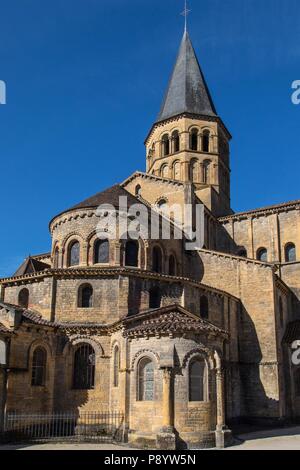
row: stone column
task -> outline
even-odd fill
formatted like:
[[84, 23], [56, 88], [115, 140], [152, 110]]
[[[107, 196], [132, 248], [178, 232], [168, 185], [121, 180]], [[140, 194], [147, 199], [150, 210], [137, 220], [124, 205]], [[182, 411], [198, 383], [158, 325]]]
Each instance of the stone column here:
[[219, 180], [219, 171], [218, 164], [214, 163], [213, 166], [213, 172], [211, 184], [220, 185], [221, 182]]
[[115, 245], [114, 262], [115, 266], [121, 266], [121, 243], [117, 242], [116, 241]]
[[172, 375], [173, 369], [168, 367], [163, 369], [163, 390], [162, 403], [163, 425], [157, 437], [157, 448], [161, 450], [176, 450], [176, 438], [174, 430], [174, 405], [172, 385]]
[[227, 427], [225, 423], [225, 404], [224, 381], [224, 371], [222, 367], [218, 367], [216, 371], [216, 383], [217, 405], [217, 424], [215, 433], [216, 437], [216, 448], [223, 448], [229, 445], [232, 438], [232, 433]]
[[181, 142], [183, 145], [182, 150], [187, 151], [189, 150], [190, 146], [190, 135], [188, 131], [184, 131], [183, 133], [182, 131], [182, 137]]
[[62, 248], [61, 252], [60, 267], [61, 268], [67, 268], [67, 261], [68, 263], [67, 256], [67, 250], [66, 252], [65, 248]]
[[83, 243], [82, 245], [81, 256], [81, 263], [83, 266], [87, 266], [88, 264], [88, 247], [87, 243]]
[[183, 162], [182, 167], [183, 165], [183, 175], [182, 173], [183, 179], [186, 183], [187, 182], [190, 180], [190, 167], [189, 162]]
[[218, 153], [218, 135], [212, 135], [212, 150], [214, 153]]
[[200, 151], [201, 153], [202, 149], [202, 139], [203, 135], [204, 134], [200, 133], [198, 135], [198, 151]]
[[216, 381], [217, 403], [217, 430], [223, 430], [225, 425], [225, 411], [224, 390], [224, 372], [221, 368], [217, 370], [216, 375]]
[[204, 183], [204, 165], [202, 161], [200, 164], [200, 183]]
[[58, 254], [58, 260], [57, 264], [58, 269], [60, 269], [64, 267], [64, 252], [63, 248], [60, 248]]
[[167, 368], [163, 370], [163, 428], [169, 431], [173, 429], [174, 424], [173, 413], [173, 398], [171, 394], [171, 384], [172, 370]]

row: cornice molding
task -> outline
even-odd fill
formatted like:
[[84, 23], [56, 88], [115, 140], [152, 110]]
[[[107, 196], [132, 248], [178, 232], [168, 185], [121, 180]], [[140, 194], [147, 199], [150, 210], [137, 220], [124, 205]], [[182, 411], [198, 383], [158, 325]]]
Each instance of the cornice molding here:
[[223, 224], [225, 224], [228, 222], [236, 221], [239, 222], [251, 218], [255, 218], [262, 217], [289, 211], [294, 210], [300, 210], [300, 200], [295, 200], [297, 201], [293, 201], [263, 208], [244, 212], [236, 213], [232, 215], [227, 216], [218, 218], [218, 221]]
[[136, 268], [114, 267], [100, 267], [84, 267], [60, 269], [53, 269], [17, 277], [13, 277], [0, 279], [0, 285], [6, 286], [15, 285], [22, 285], [34, 282], [38, 282], [45, 278], [78, 278], [100, 277], [129, 276], [152, 280], [158, 280], [174, 283], [178, 282], [184, 285], [186, 284], [191, 286], [198, 287], [214, 295], [225, 296], [232, 298], [238, 301], [240, 300], [232, 295], [222, 290], [211, 287], [193, 279], [179, 276], [170, 276], [166, 274], [161, 274]]
[[155, 181], [168, 183], [169, 184], [173, 186], [183, 186], [186, 184], [182, 181], [167, 178], [163, 178], [159, 176], [144, 172], [140, 172], [138, 171], [136, 172], [135, 172], [120, 184], [121, 187], [124, 187], [135, 179], [139, 177], [143, 179], [151, 179]]
[[179, 121], [180, 119], [185, 118], [195, 120], [201, 120], [211, 122], [217, 122], [220, 126], [228, 139], [231, 139], [232, 137], [230, 133], [220, 117], [218, 116], [207, 116], [195, 114], [187, 113], [185, 112], [158, 122], [154, 123], [151, 128], [145, 140], [144, 144], [147, 145], [148, 141], [151, 137], [153, 133], [156, 128], [165, 126], [167, 124]]

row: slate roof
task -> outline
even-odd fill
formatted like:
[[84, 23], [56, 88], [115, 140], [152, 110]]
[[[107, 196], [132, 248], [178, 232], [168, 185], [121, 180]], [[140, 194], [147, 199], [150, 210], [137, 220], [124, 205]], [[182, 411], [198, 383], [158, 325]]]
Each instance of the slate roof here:
[[214, 105], [207, 85], [192, 44], [188, 32], [185, 32], [183, 36], [175, 66], [165, 95], [157, 121], [158, 122], [180, 114], [185, 113], [208, 116], [217, 116], [217, 112]]
[[74, 206], [69, 209], [70, 210], [82, 209], [87, 208], [95, 208], [103, 204], [110, 204], [117, 208], [119, 207], [119, 197], [127, 197], [127, 203], [129, 207], [133, 205], [141, 202], [139, 200], [118, 184], [115, 185], [96, 194]]
[[36, 259], [32, 257], [27, 257], [24, 261], [14, 274], [13, 277], [22, 276], [28, 274], [32, 274], [34, 273], [43, 271], [50, 268], [51, 267], [50, 265]]

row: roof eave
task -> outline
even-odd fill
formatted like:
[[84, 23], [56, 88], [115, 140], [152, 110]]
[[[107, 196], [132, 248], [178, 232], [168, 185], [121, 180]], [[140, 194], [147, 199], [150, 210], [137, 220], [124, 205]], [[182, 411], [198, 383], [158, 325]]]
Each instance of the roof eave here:
[[188, 118], [200, 120], [211, 120], [215, 122], [218, 122], [225, 133], [228, 139], [231, 140], [232, 136], [228, 129], [221, 118], [219, 116], [215, 115], [216, 116], [212, 115], [196, 114], [187, 112], [182, 112], [171, 117], [164, 119], [160, 121], [156, 121], [151, 127], [149, 132], [148, 133], [144, 142], [144, 146], [145, 144], [146, 146], [149, 139], [155, 128], [164, 124], [168, 122], [168, 121], [172, 121], [177, 120], [183, 118]]

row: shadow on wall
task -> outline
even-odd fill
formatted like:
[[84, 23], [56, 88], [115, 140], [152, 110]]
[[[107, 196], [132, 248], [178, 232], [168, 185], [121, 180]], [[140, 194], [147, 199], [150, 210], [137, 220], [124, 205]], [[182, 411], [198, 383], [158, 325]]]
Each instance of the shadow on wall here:
[[[239, 369], [241, 402], [240, 419], [237, 421], [248, 423], [274, 424], [279, 422], [279, 399], [274, 399], [267, 395], [266, 389], [271, 390], [277, 393], [277, 364], [270, 362], [262, 365], [263, 358], [255, 326], [247, 310], [241, 304], [238, 332]], [[232, 371], [225, 376], [231, 377]], [[227, 390], [231, 385], [227, 382]], [[232, 421], [229, 416], [227, 421]], [[229, 363], [230, 369], [233, 365]], [[230, 400], [227, 393], [227, 400]]]
[[199, 252], [191, 251], [186, 251], [185, 254], [185, 262], [183, 275], [184, 277], [188, 277], [197, 281], [197, 282], [201, 282], [204, 276], [204, 267], [203, 262], [201, 258], [198, 253]]
[[[54, 391], [54, 412], [70, 412], [75, 413], [76, 417], [79, 418], [80, 409], [89, 403], [89, 394], [90, 390], [76, 390], [74, 386], [74, 354], [72, 345], [71, 345], [67, 336], [60, 336], [58, 339], [55, 376]], [[84, 339], [82, 341], [84, 344]]]

